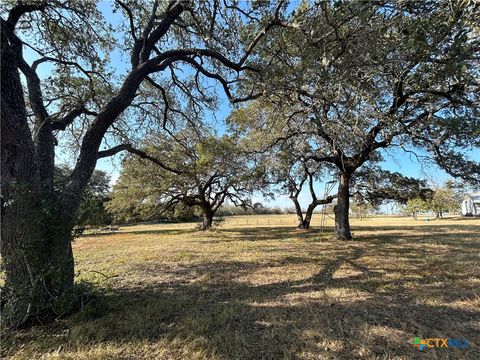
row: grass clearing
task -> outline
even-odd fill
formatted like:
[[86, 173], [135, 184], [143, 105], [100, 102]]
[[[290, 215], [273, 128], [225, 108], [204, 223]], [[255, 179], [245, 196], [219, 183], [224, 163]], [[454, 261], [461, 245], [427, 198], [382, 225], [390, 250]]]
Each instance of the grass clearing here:
[[[219, 230], [201, 232], [179, 225], [147, 225], [123, 227], [119, 233], [90, 235], [79, 238], [74, 245], [78, 281], [93, 284], [99, 295], [80, 312], [54, 324], [3, 334], [2, 357], [21, 359], [153, 359], [291, 359], [480, 359], [480, 219], [448, 219], [428, 222], [402, 218], [371, 218], [352, 221], [355, 242], [332, 241], [331, 221], [329, 231], [322, 234], [316, 229], [300, 232], [292, 227], [294, 216], [283, 215], [285, 226], [273, 223], [279, 216], [264, 218], [250, 216], [251, 227], [234, 218], [228, 219]], [[421, 353], [408, 344], [409, 339], [418, 336], [424, 338], [468, 338], [472, 344], [468, 350], [428, 349]]]

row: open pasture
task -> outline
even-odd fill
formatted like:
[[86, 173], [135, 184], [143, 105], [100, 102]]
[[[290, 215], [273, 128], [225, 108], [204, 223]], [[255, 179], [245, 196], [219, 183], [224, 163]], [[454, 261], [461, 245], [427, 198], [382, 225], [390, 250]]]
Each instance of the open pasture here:
[[[293, 229], [293, 215], [248, 217], [250, 226], [242, 225], [246, 217], [228, 218], [218, 230], [203, 232], [177, 225], [148, 225], [121, 227], [118, 233], [85, 235], [76, 240], [74, 247], [78, 283], [87, 284], [83, 310], [56, 323], [5, 334], [2, 340], [2, 357], [24, 359], [294, 359], [480, 359], [480, 219], [448, 219], [428, 222], [402, 218], [352, 219], [355, 241], [332, 241], [332, 221], [324, 234], [315, 227], [307, 232]], [[471, 342], [468, 350], [437, 348], [420, 351], [408, 343], [410, 339], [417, 336], [423, 338], [466, 338]], [[272, 225], [281, 218], [285, 225]], [[318, 225], [319, 219], [317, 214], [312, 223]]]

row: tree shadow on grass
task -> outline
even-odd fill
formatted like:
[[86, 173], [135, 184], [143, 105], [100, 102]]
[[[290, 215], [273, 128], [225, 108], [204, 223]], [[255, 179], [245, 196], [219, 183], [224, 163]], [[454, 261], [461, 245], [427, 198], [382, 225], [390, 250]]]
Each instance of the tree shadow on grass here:
[[448, 246], [451, 250], [458, 249], [480, 250], [480, 242], [473, 239], [480, 239], [480, 226], [473, 227], [469, 226], [461, 232], [442, 231], [442, 229], [434, 228], [415, 228], [408, 229], [388, 227], [389, 228], [376, 228], [377, 233], [364, 234], [360, 233], [355, 239], [361, 241], [371, 243], [388, 245], [401, 243], [404, 244], [408, 242], [414, 245], [436, 246], [437, 247], [443, 245]]
[[[440, 245], [446, 247], [441, 251], [436, 250], [437, 236], [414, 228], [406, 235], [397, 227], [384, 227], [389, 235], [359, 235], [359, 241], [304, 244], [311, 252], [308, 257], [301, 248], [290, 253], [281, 252], [283, 247], [268, 249], [279, 253], [277, 258], [258, 261], [234, 261], [228, 259], [171, 265], [164, 263], [135, 263], [130, 270], [145, 277], [144, 282], [123, 287], [111, 285], [99, 301], [86, 305], [83, 311], [64, 321], [69, 334], [59, 338], [52, 330], [45, 346], [52, 351], [62, 346], [61, 354], [107, 344], [116, 344], [124, 352], [116, 358], [148, 358], [148, 355], [135, 355], [135, 349], [146, 344], [154, 351], [161, 347], [163, 358], [276, 359], [283, 358], [380, 359], [396, 357], [410, 359], [479, 359], [479, 343], [466, 350], [442, 349], [429, 349], [421, 353], [408, 343], [411, 337], [452, 337], [478, 339], [480, 311], [472, 305], [478, 292], [472, 279], [474, 255], [471, 247], [466, 240], [447, 234]], [[265, 231], [261, 239], [282, 240], [286, 229], [252, 229], [221, 230], [212, 240], [199, 240], [203, 243], [222, 240], [222, 232], [228, 231], [230, 236], [237, 236], [236, 241], [257, 241], [260, 231]], [[277, 273], [298, 265], [316, 268], [311, 274], [300, 279], [282, 278], [271, 280], [265, 270], [274, 269]], [[319, 233], [291, 231], [289, 236], [297, 235], [306, 243]], [[464, 301], [471, 305], [462, 305], [454, 301]], [[469, 232], [462, 232], [463, 236], [474, 236]], [[428, 249], [421, 244], [433, 244]], [[158, 281], [158, 276], [164, 276], [164, 281]], [[319, 255], [328, 255], [319, 260]]]
[[167, 236], [169, 235], [173, 235], [190, 234], [198, 231], [195, 229], [156, 229], [152, 230], [121, 230], [117, 232], [99, 233], [83, 234], [79, 236], [81, 238], [86, 237], [90, 238], [106, 236], [119, 235], [163, 235]]
[[401, 232], [406, 235], [427, 232], [444, 234], [445, 233], [452, 233], [452, 229], [458, 232], [457, 236], [461, 236], [465, 234], [470, 234], [480, 236], [480, 220], [478, 220], [474, 223], [464, 224], [459, 225], [455, 224], [436, 224], [435, 221], [427, 223], [420, 223], [417, 225], [400, 225], [394, 224], [386, 226], [380, 226], [373, 224], [363, 224], [360, 226], [352, 226], [352, 229], [363, 232], [368, 231], [380, 232], [385, 231], [390, 231]]
[[[111, 291], [105, 298], [109, 310], [100, 316], [82, 318], [80, 324], [72, 328], [71, 338], [78, 341], [99, 343], [110, 341], [132, 343], [139, 341], [161, 342], [182, 347], [188, 353], [200, 352], [207, 358], [241, 359], [314, 358], [367, 359], [400, 356], [411, 358], [418, 356], [418, 350], [408, 346], [409, 337], [470, 337], [479, 331], [475, 323], [480, 313], [472, 309], [421, 303], [402, 286], [359, 263], [366, 250], [362, 248], [355, 248], [349, 253], [326, 261], [318, 272], [305, 279], [256, 285], [239, 281], [237, 276], [259, 269], [258, 263], [225, 262], [204, 264], [188, 271], [210, 280], [201, 282], [179, 281], [184, 274], [176, 273], [176, 280], [160, 284], [152, 284], [146, 287]], [[422, 358], [450, 358], [477, 359], [479, 354], [477, 347], [456, 353], [450, 349], [434, 349], [429, 353], [422, 354]], [[333, 275], [345, 264], [354, 264], [359, 273], [338, 278]], [[394, 286], [396, 290], [385, 293], [375, 291], [380, 287]]]
[[333, 227], [329, 227], [324, 230], [326, 231], [322, 233], [316, 228], [312, 228], [308, 230], [300, 230], [293, 227], [283, 227], [243, 227], [224, 229], [220, 229], [217, 236], [213, 239], [204, 241], [211, 242], [235, 242], [240, 240], [243, 241], [271, 241], [269, 240], [290, 241], [294, 238], [297, 239], [321, 241], [327, 239], [333, 238]]

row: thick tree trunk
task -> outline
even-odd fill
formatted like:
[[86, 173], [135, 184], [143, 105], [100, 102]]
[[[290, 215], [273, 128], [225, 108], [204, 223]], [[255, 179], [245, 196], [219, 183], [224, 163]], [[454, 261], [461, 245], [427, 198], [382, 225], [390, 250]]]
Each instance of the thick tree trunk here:
[[28, 126], [22, 87], [14, 53], [16, 45], [7, 31], [2, 31], [1, 46], [1, 164], [2, 177], [1, 181], [2, 201], [1, 249], [5, 276], [4, 292], [2, 296], [2, 319], [5, 325], [20, 326], [33, 319], [42, 319], [47, 316], [58, 315], [67, 309], [73, 285], [74, 268], [70, 238], [73, 216], [67, 217], [57, 212], [63, 207], [57, 205], [50, 191], [45, 189], [42, 179], [46, 173], [40, 170], [37, 165], [37, 156], [31, 134]]
[[70, 309], [74, 277], [74, 265], [71, 244], [71, 221], [64, 223], [65, 215], [57, 212], [50, 198], [49, 205], [45, 205], [46, 198], [41, 196], [41, 192], [32, 193], [37, 197], [27, 196], [20, 195], [10, 199], [10, 205], [5, 210], [2, 222], [2, 256], [4, 260], [5, 280], [5, 287], [3, 317], [6, 323], [15, 326], [21, 325], [34, 318], [41, 320], [48, 318], [57, 317]]
[[213, 222], [213, 218], [214, 214], [212, 210], [210, 209], [203, 209], [203, 220], [201, 228], [201, 230], [208, 230], [212, 228]]
[[[14, 199], [13, 208], [7, 210], [3, 219], [2, 230], [2, 255], [5, 260], [4, 264], [5, 274], [5, 298], [6, 302], [3, 311], [4, 318], [8, 324], [15, 326], [21, 325], [33, 319], [43, 320], [57, 317], [70, 310], [72, 302], [72, 294], [74, 279], [74, 265], [71, 244], [71, 225], [63, 223], [63, 218], [54, 215], [55, 211], [42, 205], [42, 200], [27, 199]], [[45, 215], [41, 212], [52, 210], [50, 214]]]
[[339, 184], [337, 198], [337, 204], [334, 208], [335, 216], [335, 238], [339, 240], [351, 240], [352, 238], [349, 221], [349, 188], [350, 184], [351, 174], [347, 173], [343, 173], [340, 175]]

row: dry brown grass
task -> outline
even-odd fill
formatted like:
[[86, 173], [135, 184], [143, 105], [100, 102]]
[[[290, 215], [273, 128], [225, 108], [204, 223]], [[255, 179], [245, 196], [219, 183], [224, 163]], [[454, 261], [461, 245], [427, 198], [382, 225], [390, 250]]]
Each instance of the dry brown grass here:
[[[351, 242], [331, 241], [331, 231], [321, 235], [316, 229], [305, 232], [285, 226], [246, 226], [229, 219], [220, 230], [203, 233], [182, 227], [140, 226], [122, 228], [120, 233], [81, 237], [74, 245], [79, 281], [93, 283], [100, 295], [80, 312], [53, 325], [39, 326], [30, 330], [4, 334], [2, 353], [4, 357], [23, 359], [39, 358], [82, 359], [291, 359], [480, 359], [480, 220], [458, 219], [425, 222], [402, 218], [373, 218], [352, 221], [356, 240]], [[472, 343], [470, 350], [428, 349], [421, 353], [407, 343], [414, 336], [468, 338]], [[288, 224], [292, 217], [282, 216]]]

